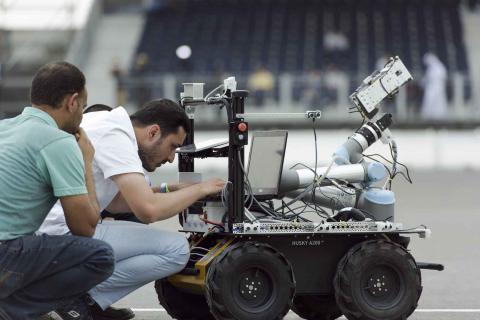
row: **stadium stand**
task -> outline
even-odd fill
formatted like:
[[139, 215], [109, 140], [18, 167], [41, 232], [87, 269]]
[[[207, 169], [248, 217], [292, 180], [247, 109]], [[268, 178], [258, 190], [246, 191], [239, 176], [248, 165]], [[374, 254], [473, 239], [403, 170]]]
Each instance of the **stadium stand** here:
[[[81, 25], [74, 26], [71, 19], [61, 28], [57, 27], [57, 19], [47, 19], [56, 16], [69, 18], [69, 1], [64, 9], [52, 10], [46, 2], [38, 6], [47, 21], [40, 30], [18, 29], [0, 24], [0, 118], [14, 116], [28, 103], [29, 80], [38, 66], [50, 60], [68, 60], [83, 69], [89, 81], [89, 97], [91, 101], [124, 105], [133, 111], [148, 100], [159, 97], [177, 99], [182, 82], [204, 82], [208, 92], [228, 76], [235, 76], [239, 87], [251, 91], [250, 108], [262, 106], [264, 112], [282, 109], [285, 113], [320, 107], [328, 118], [343, 121], [349, 95], [366, 75], [383, 65], [387, 56], [399, 55], [415, 78], [387, 107], [399, 121], [408, 125], [417, 121], [423, 95], [422, 79], [424, 75], [423, 55], [428, 52], [435, 53], [448, 69], [446, 88], [449, 114], [447, 122], [480, 120], [480, 68], [476, 58], [480, 53], [480, 44], [477, 31], [480, 26], [479, 0], [152, 0], [145, 1], [125, 0], [88, 1], [92, 6], [82, 5], [85, 18]], [[193, 51], [189, 59], [179, 59], [175, 51], [182, 45], [189, 45]], [[263, 94], [259, 94], [253, 76], [263, 71]], [[205, 113], [206, 122], [215, 122], [216, 116]], [[24, 5], [21, 9], [31, 14], [32, 8]], [[12, 2], [10, 13], [20, 1]]]
[[[212, 73], [219, 69], [231, 72], [253, 72], [259, 64], [276, 74], [286, 72], [305, 72], [315, 69], [324, 70], [332, 64], [343, 70], [353, 74], [363, 74], [375, 68], [378, 60], [385, 55], [400, 55], [410, 70], [422, 71], [422, 56], [427, 52], [435, 52], [451, 72], [469, 73], [459, 9], [460, 0], [326, 0], [322, 1], [306, 0], [291, 1], [281, 0], [229, 0], [223, 1], [205, 0], [201, 1], [176, 1], [149, 11], [143, 34], [137, 52], [147, 54], [150, 59], [149, 68], [139, 71], [132, 67], [132, 74], [155, 74], [163, 72], [179, 72]], [[188, 63], [182, 62], [175, 56], [176, 47], [187, 43], [194, 53]]]

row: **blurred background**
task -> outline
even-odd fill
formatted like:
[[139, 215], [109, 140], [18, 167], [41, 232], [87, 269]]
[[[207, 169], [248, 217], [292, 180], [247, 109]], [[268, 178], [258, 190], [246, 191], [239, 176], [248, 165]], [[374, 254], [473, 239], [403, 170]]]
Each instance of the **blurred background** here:
[[[480, 57], [480, 9], [477, 1], [441, 0], [151, 0], [144, 1], [124, 0], [84, 1], [62, 0], [0, 0], [0, 117], [17, 115], [28, 102], [28, 90], [31, 78], [37, 68], [48, 61], [65, 59], [79, 66], [86, 73], [91, 102], [127, 106], [133, 110], [152, 98], [165, 97], [178, 100], [182, 82], [205, 82], [207, 93], [228, 76], [235, 75], [240, 88], [251, 90], [248, 108], [291, 112], [317, 108], [323, 110], [325, 123], [336, 124], [359, 120], [346, 115], [349, 95], [367, 75], [384, 65], [387, 57], [399, 55], [415, 79], [394, 100], [385, 104], [385, 109], [394, 114], [397, 125], [402, 127], [473, 128], [480, 122], [480, 61], [474, 57]], [[434, 82], [439, 96], [434, 102], [423, 98]], [[207, 127], [219, 122], [210, 115], [204, 119]]]
[[[148, 100], [162, 97], [178, 100], [182, 82], [205, 82], [205, 95], [229, 75], [237, 78], [238, 88], [251, 90], [246, 109], [250, 112], [299, 112], [315, 109], [323, 110], [320, 129], [355, 129], [361, 120], [358, 114], [348, 114], [349, 96], [367, 75], [382, 67], [388, 57], [399, 55], [415, 79], [404, 87], [394, 99], [383, 104], [383, 111], [392, 113], [394, 117], [393, 129], [408, 129], [428, 147], [435, 159], [427, 159], [427, 165], [444, 166], [438, 156], [447, 145], [458, 149], [458, 140], [472, 151], [478, 141], [480, 117], [480, 4], [478, 0], [159, 0], [82, 0], [0, 0], [0, 118], [16, 116], [27, 105], [31, 78], [39, 66], [51, 60], [66, 60], [79, 66], [86, 73], [90, 104], [124, 105], [132, 112]], [[203, 129], [223, 129], [224, 112], [207, 109], [197, 113], [197, 125]], [[260, 127], [305, 127], [305, 123], [272, 118], [259, 123]], [[480, 168], [479, 160], [469, 158], [454, 166]], [[445, 141], [445, 136], [454, 137], [453, 141]]]
[[[246, 103], [246, 112], [299, 112], [316, 109], [322, 110], [322, 118], [317, 121], [319, 160], [327, 162], [331, 154], [362, 122], [358, 113], [348, 114], [349, 96], [370, 73], [382, 67], [389, 56], [399, 56], [414, 77], [392, 100], [383, 103], [382, 111], [393, 113], [392, 133], [399, 146], [399, 160], [410, 168], [414, 184], [410, 185], [401, 179], [393, 185], [397, 195], [397, 218], [408, 225], [428, 224], [433, 230], [432, 242], [414, 240], [412, 247], [417, 258], [447, 264], [444, 273], [427, 272], [424, 279], [425, 287], [420, 308], [476, 308], [476, 313], [440, 314], [416, 313], [414, 319], [479, 319], [478, 295], [480, 272], [480, 258], [476, 245], [480, 239], [473, 227], [480, 222], [476, 199], [480, 176], [480, 0], [438, 0], [83, 0], [0, 0], [0, 119], [15, 116], [29, 103], [29, 88], [32, 77], [38, 67], [49, 61], [66, 60], [80, 67], [86, 75], [90, 104], [101, 103], [113, 106], [123, 105], [132, 113], [148, 100], [162, 97], [178, 100], [184, 82], [204, 82], [206, 95], [229, 76], [236, 76], [239, 88], [251, 91]], [[300, 161], [313, 165], [315, 156], [311, 122], [270, 118], [252, 124], [253, 129], [290, 128], [286, 159], [287, 165]], [[197, 140], [227, 136], [224, 110], [196, 108]], [[149, 285], [123, 301], [119, 305], [145, 308], [144, 318], [149, 319], [148, 310], [159, 306]], [[226, 176], [226, 162], [207, 160], [195, 166], [207, 176]], [[169, 165], [156, 171], [152, 177], [154, 182], [176, 181], [176, 165]], [[388, 155], [388, 147], [378, 143], [368, 151]], [[170, 231], [179, 227], [174, 219], [157, 225]]]
[[[0, 118], [16, 116], [27, 105], [31, 78], [40, 65], [53, 60], [66, 60], [79, 66], [86, 73], [90, 104], [101, 103], [113, 106], [122, 105], [133, 111], [149, 100], [162, 97], [178, 100], [182, 82], [205, 82], [205, 95], [229, 76], [236, 76], [238, 88], [251, 90], [246, 106], [248, 112], [300, 112], [319, 108], [323, 113], [318, 129], [330, 130], [328, 137], [339, 136], [338, 129], [347, 129], [342, 133], [342, 140], [362, 121], [358, 114], [348, 114], [349, 96], [367, 75], [382, 67], [388, 57], [399, 55], [415, 79], [404, 87], [394, 99], [383, 104], [383, 111], [393, 113], [396, 137], [407, 139], [406, 147], [421, 145], [426, 155], [421, 160], [416, 153], [411, 158], [413, 166], [431, 168], [480, 168], [480, 157], [470, 156], [478, 147], [480, 115], [480, 5], [478, 0], [157, 0], [82, 0], [0, 0]], [[225, 128], [225, 112], [207, 108], [196, 113], [198, 127], [207, 131]], [[260, 128], [280, 127], [305, 128], [305, 122], [271, 118], [255, 124]], [[409, 154], [404, 152], [405, 161], [410, 162]]]

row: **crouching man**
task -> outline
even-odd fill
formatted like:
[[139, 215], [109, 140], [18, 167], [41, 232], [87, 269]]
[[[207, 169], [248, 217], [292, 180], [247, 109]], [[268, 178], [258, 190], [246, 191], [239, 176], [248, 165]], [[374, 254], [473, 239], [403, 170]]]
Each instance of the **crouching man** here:
[[[112, 248], [103, 241], [91, 239], [98, 221], [99, 210], [94, 189], [92, 164], [95, 151], [84, 131], [79, 128], [87, 97], [84, 74], [73, 65], [63, 62], [47, 64], [39, 70], [33, 79], [31, 87], [31, 106], [24, 109], [21, 115], [14, 118], [0, 121], [0, 320], [34, 319], [56, 308], [74, 308], [82, 312], [87, 309], [85, 297], [86, 292], [112, 275], [114, 260]], [[33, 235], [58, 199], [65, 216], [65, 221], [71, 231], [71, 236]]]

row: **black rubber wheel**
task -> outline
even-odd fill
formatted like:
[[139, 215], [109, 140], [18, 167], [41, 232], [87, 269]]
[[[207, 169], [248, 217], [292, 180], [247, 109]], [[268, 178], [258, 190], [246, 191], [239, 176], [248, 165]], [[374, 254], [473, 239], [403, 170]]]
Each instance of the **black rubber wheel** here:
[[267, 244], [252, 242], [244, 242], [235, 244], [223, 252], [213, 263], [208, 270], [206, 282], [206, 297], [212, 313], [216, 319], [255, 320], [271, 320], [282, 319], [290, 309], [295, 291], [295, 282], [291, 265], [283, 255]]
[[345, 316], [350, 320], [404, 320], [415, 310], [422, 291], [421, 280], [421, 275], [414, 259], [406, 249], [395, 243], [382, 240], [375, 240], [361, 243], [350, 249], [340, 262], [334, 280], [335, 295], [337, 303]]
[[311, 320], [333, 320], [338, 318], [343, 315], [336, 303], [334, 296], [306, 295], [301, 296], [296, 296], [294, 299], [292, 309], [297, 315], [304, 319]]
[[164, 307], [167, 312], [172, 318], [180, 320], [213, 320], [215, 319], [210, 312], [209, 307], [203, 295], [197, 295], [182, 291], [174, 286], [166, 279], [162, 279], [155, 282], [155, 289], [157, 293], [160, 304]]

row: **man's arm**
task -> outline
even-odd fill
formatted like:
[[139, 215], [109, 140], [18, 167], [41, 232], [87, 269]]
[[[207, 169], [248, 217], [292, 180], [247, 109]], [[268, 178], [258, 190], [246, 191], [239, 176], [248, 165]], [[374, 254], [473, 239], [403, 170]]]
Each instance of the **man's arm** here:
[[[105, 208], [108, 212], [112, 214], [121, 213], [132, 212], [132, 210], [127, 203], [121, 192], [118, 192], [117, 194], [107, 207]], [[169, 192], [177, 191], [184, 188], [191, 186], [197, 183], [180, 183], [176, 184], [169, 184]], [[162, 193], [160, 185], [155, 187], [152, 187], [152, 191], [155, 193]]]
[[65, 216], [67, 224], [72, 234], [79, 236], [92, 237], [99, 219], [99, 215], [98, 212], [94, 210], [90, 203], [88, 195], [82, 195], [61, 197], [60, 200]]
[[[94, 180], [93, 175], [93, 160], [94, 150], [93, 146], [86, 135], [83, 129], [79, 129], [81, 134], [77, 134], [79, 137], [78, 142], [84, 158], [85, 168], [85, 175], [86, 185], [88, 193], [88, 201], [93, 209], [97, 214], [98, 219], [98, 214], [100, 210], [100, 207], [98, 203], [96, 193]], [[83, 144], [88, 144], [85, 146], [81, 145]], [[87, 139], [89, 141], [83, 141]], [[79, 136], [82, 134], [84, 136]]]
[[110, 177], [116, 183], [126, 202], [133, 212], [142, 222], [149, 223], [169, 218], [179, 213], [191, 205], [196, 201], [210, 194], [214, 194], [220, 192], [224, 186], [225, 182], [219, 179], [211, 180], [190, 186], [174, 192], [168, 193], [154, 193], [151, 187], [147, 184], [143, 175], [139, 173], [127, 173]]
[[83, 129], [80, 128], [79, 132], [75, 135], [79, 146], [82, 153], [85, 167], [85, 181], [88, 193], [85, 195], [80, 195], [61, 197], [60, 201], [63, 209], [67, 224], [73, 235], [92, 237], [99, 219], [99, 206], [97, 201], [93, 176], [93, 170], [92, 166], [94, 153], [95, 151], [91, 143]]

